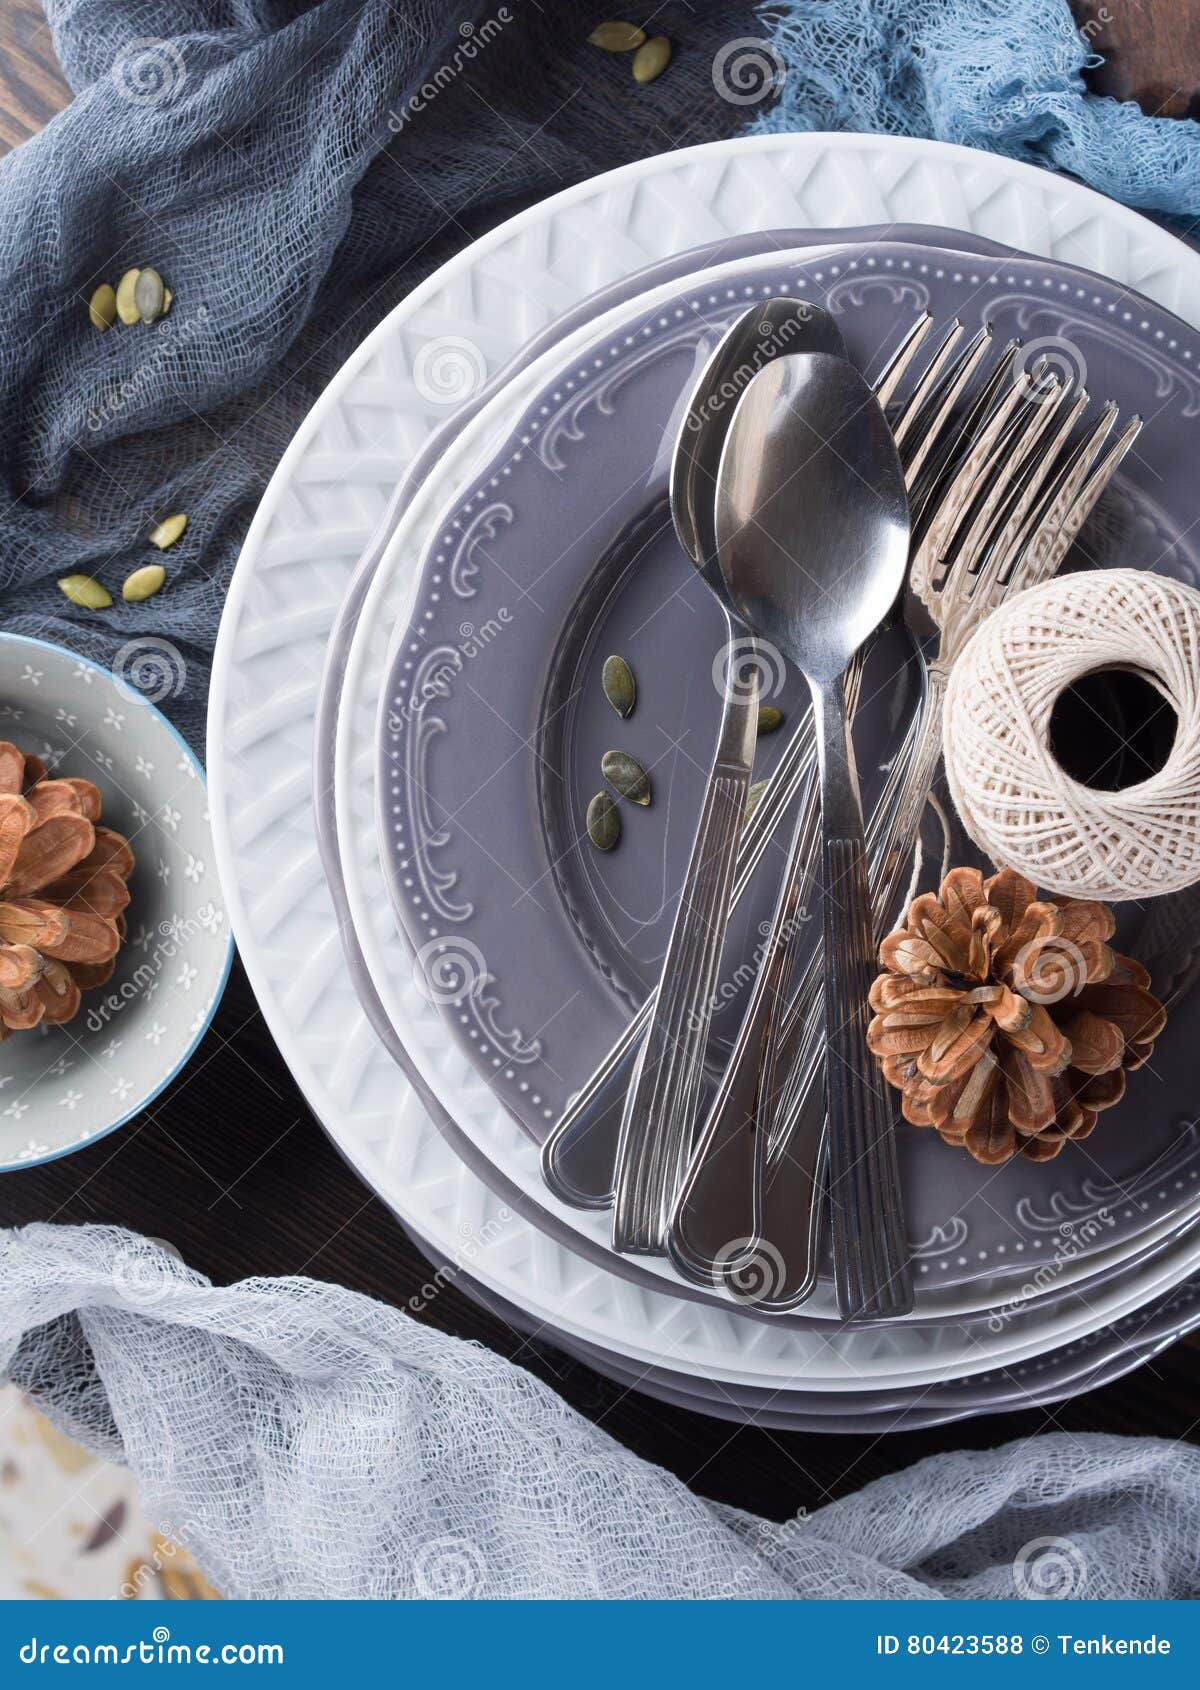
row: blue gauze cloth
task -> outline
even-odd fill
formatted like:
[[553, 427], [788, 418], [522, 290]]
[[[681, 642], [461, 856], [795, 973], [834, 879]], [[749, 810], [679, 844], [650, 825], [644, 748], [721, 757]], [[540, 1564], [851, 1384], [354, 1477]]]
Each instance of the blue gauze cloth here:
[[[1175, 228], [1189, 228], [1200, 215], [1200, 128], [1192, 121], [1147, 117], [1135, 104], [1087, 94], [1081, 72], [1097, 60], [1062, 0], [845, 0], [796, 0], [761, 8], [787, 75], [780, 97], [757, 122], [758, 129], [878, 131], [973, 146], [1074, 175], [1092, 187], [1130, 206], [1163, 215]], [[1138, 27], [1126, 17], [1123, 28]]]

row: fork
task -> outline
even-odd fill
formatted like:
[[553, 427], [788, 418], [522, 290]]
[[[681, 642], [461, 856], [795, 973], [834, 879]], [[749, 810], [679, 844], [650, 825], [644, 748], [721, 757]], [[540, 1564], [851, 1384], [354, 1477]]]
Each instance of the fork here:
[[[551, 1191], [573, 1207], [606, 1208], [613, 1202], [617, 1149], [631, 1069], [656, 1006], [657, 992], [652, 992], [551, 1130], [542, 1148], [542, 1172]], [[975, 366], [953, 359], [954, 333], [945, 336], [891, 422], [904, 457], [917, 474], [925, 467]], [[811, 782], [815, 745], [811, 712], [807, 712], [790, 739], [739, 842], [735, 878], [729, 906], [731, 912], [747, 887], [780, 819], [806, 781]], [[875, 381], [876, 396], [883, 405], [891, 404], [932, 328], [932, 318], [925, 312], [915, 319]], [[847, 676], [847, 699], [851, 710], [857, 698], [862, 662], [855, 662]], [[971, 346], [991, 338], [982, 330]]]
[[[709, 1282], [719, 1257], [725, 1272], [734, 1272], [741, 1251], [722, 1216], [750, 1212], [755, 1179], [754, 1124], [771, 1089], [776, 1024], [795, 939], [796, 914], [815, 848], [818, 802], [816, 781], [811, 775], [795, 826], [779, 893], [762, 949], [762, 959], [728, 1063], [723, 1072], [697, 1142], [709, 1147], [704, 1168], [720, 1160], [720, 1187], [703, 1192], [703, 1171], [690, 1178], [687, 1227], [676, 1226], [669, 1237], [670, 1252], [700, 1282]], [[960, 349], [963, 326], [955, 321], [948, 329], [909, 399], [892, 422], [893, 437], [905, 455], [905, 484], [911, 498], [943, 437], [946, 424], [991, 350], [992, 332], [985, 326]], [[754, 1241], [748, 1234], [742, 1242], [748, 1250]]]
[[[1012, 393], [980, 432], [931, 517], [914, 555], [905, 605], [905, 618], [929, 658], [927, 699], [898, 764], [905, 771], [899, 791], [884, 792], [868, 836], [877, 940], [886, 932], [941, 751], [942, 697], [953, 659], [982, 619], [1007, 596], [1051, 577], [1138, 435], [1142, 421], [1133, 417], [1099, 465], [1097, 460], [1116, 423], [1116, 407], [1109, 404], [1073, 447], [1069, 439], [1089, 403], [1086, 391], [1072, 396], [1071, 384], [1048, 380], [1023, 415]], [[779, 1312], [802, 1303], [815, 1281], [815, 1198], [824, 1146], [824, 1121], [792, 1151], [821, 1069], [820, 987], [823, 968], [819, 949], [810, 957], [798, 989], [780, 1020], [780, 1039], [766, 1066], [781, 1078], [766, 1095], [765, 1118], [756, 1137], [754, 1221], [741, 1257], [731, 1258], [722, 1277], [728, 1282], [755, 1260], [770, 1264], [768, 1295], [754, 1299], [762, 1309]], [[704, 1189], [715, 1190], [719, 1171], [705, 1166], [698, 1147], [671, 1231], [672, 1256], [696, 1279], [705, 1262], [693, 1236], [682, 1250], [676, 1239], [694, 1231]], [[1036, 446], [1049, 435], [1047, 450], [1036, 457]], [[788, 1252], [778, 1241], [792, 1234]]]

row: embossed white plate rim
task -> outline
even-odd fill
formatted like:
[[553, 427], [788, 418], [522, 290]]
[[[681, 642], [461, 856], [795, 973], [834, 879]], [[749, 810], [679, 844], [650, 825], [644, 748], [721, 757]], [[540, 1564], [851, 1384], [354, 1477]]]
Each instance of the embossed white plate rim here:
[[[279, 964], [278, 927], [269, 939], [253, 927], [234, 845], [223, 761], [237, 631], [270, 524], [318, 429], [331, 416], [370, 358], [445, 287], [523, 232], [589, 198], [635, 191], [638, 184], [678, 170], [710, 190], [710, 212], [726, 163], [768, 169], [775, 161], [813, 171], [823, 162], [864, 169], [876, 201], [867, 205], [844, 185], [827, 222], [845, 224], [876, 220], [887, 189], [914, 162], [947, 170], [961, 199], [958, 208], [937, 208], [923, 182], [924, 207], [912, 199], [889, 213], [910, 220], [962, 225], [968, 206], [976, 210], [1011, 187], [1019, 200], [1054, 205], [1049, 220], [1059, 217], [1070, 225], [1063, 238], [1071, 238], [1091, 215], [1108, 240], [1119, 233], [1144, 249], [1142, 263], [1124, 265], [1124, 278], [1186, 315], [1182, 287], [1166, 288], [1194, 258], [1181, 243], [1130, 212], [1073, 183], [994, 157], [940, 144], [875, 137], [805, 135], [784, 137], [748, 137], [652, 159], [577, 187], [499, 227], [428, 280], [379, 327], [332, 382], [289, 447], [255, 519], [231, 590], [217, 655], [210, 715], [210, 764], [217, 849], [233, 923], [266, 1018], [302, 1086], [336, 1142], [402, 1217], [412, 1189], [400, 1187], [368, 1140], [366, 1122], [334, 1097], [273, 985], [270, 965]], [[498, 1293], [529, 1306], [523, 1283], [488, 1259], [482, 1265]], [[645, 261], [703, 236], [676, 228], [671, 244], [646, 250]], [[1027, 228], [1006, 230], [1024, 248], [1038, 249], [1037, 235]], [[1072, 249], [1056, 256], [1096, 264], [1089, 251]], [[470, 1181], [462, 1181], [460, 1209], [470, 1207]], [[441, 1230], [413, 1212], [413, 1224], [426, 1232]], [[360, 1026], [347, 1026], [346, 1039], [361, 1038]], [[769, 221], [777, 222], [788, 213], [774, 210]], [[365, 539], [369, 523], [362, 523], [358, 538]]]

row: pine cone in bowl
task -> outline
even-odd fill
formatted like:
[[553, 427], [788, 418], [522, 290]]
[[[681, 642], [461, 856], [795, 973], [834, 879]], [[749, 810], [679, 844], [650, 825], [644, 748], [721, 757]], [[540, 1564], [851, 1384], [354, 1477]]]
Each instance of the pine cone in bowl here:
[[75, 778], [50, 778], [41, 760], [0, 741], [0, 1041], [14, 1031], [69, 1021], [80, 1007], [81, 992], [109, 980], [125, 926], [123, 911], [130, 899], [126, 883], [135, 865], [132, 851], [125, 837], [100, 825], [101, 794], [93, 782]]
[[980, 1162], [996, 1165], [1018, 1153], [1038, 1162], [1056, 1157], [1065, 1142], [1090, 1135], [1100, 1111], [1118, 1102], [1125, 1090], [1125, 1073], [1145, 1063], [1167, 1018], [1141, 965], [1109, 948], [1115, 925], [1110, 908], [1096, 901], [1038, 897], [1034, 885], [1008, 869], [986, 879], [975, 869], [957, 868], [945, 878], [939, 892], [914, 899], [903, 923], [880, 946], [884, 970], [872, 985], [869, 1042], [889, 1082], [903, 1093], [903, 1117], [914, 1125], [934, 1127], [945, 1142], [963, 1146]]

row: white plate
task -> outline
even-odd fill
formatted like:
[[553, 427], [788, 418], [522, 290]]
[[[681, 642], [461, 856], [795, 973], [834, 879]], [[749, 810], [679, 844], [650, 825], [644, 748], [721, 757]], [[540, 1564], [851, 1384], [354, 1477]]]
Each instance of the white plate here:
[[[407, 639], [410, 603], [429, 533], [437, 531], [441, 512], [500, 447], [532, 394], [577, 358], [583, 346], [602, 343], [630, 313], [648, 311], [677, 288], [675, 282], [581, 329], [507, 385], [444, 452], [398, 524], [369, 589], [342, 678], [337, 731], [336, 775], [339, 855], [351, 919], [375, 991], [408, 1056], [451, 1121], [489, 1166], [583, 1245], [593, 1263], [608, 1255], [611, 1218], [605, 1211], [580, 1211], [557, 1201], [542, 1180], [537, 1149], [499, 1103], [461, 1047], [447, 1039], [443, 1013], [423, 995], [407, 941], [398, 935], [372, 823], [380, 812], [377, 785], [380, 699], [398, 642]], [[940, 1289], [919, 1251], [917, 1320], [967, 1315], [1026, 1297], [1031, 1300], [1106, 1271], [1175, 1233], [1190, 1211], [1176, 1211], [1110, 1250], [1080, 1248], [1100, 1243], [1088, 1236], [1073, 1242], [1048, 1233], [1046, 1255], [1021, 1254], [996, 1263], [997, 1274], [954, 1288]], [[645, 1283], [648, 1274], [670, 1294], [679, 1295], [680, 1283], [667, 1263], [639, 1257], [640, 1276], [614, 1260], [617, 1275]], [[802, 1312], [809, 1317], [837, 1319], [831, 1291], [824, 1285]], [[729, 280], [762, 262], [757, 259], [705, 273], [705, 286]], [[1058, 1246], [1063, 1261], [1048, 1277], [1034, 1275]], [[945, 1262], [944, 1238], [934, 1238], [926, 1255]]]
[[[265, 1016], [309, 1100], [344, 1153], [383, 1197], [452, 1260], [470, 1243], [473, 1274], [494, 1291], [584, 1338], [633, 1353], [620, 1339], [636, 1333], [638, 1350], [657, 1360], [676, 1353], [696, 1307], [664, 1297], [666, 1326], [652, 1324], [645, 1295], [582, 1262], [513, 1217], [452, 1154], [431, 1126], [404, 1113], [397, 1074], [366, 1024], [342, 964], [332, 906], [320, 879], [309, 788], [311, 719], [326, 638], [345, 584], [399, 472], [445, 412], [414, 380], [440, 348], [467, 345], [483, 363], [498, 367], [548, 318], [616, 276], [726, 231], [804, 224], [834, 226], [893, 221], [950, 225], [1101, 271], [1148, 294], [1193, 322], [1199, 259], [1172, 236], [1074, 183], [987, 154], [930, 143], [879, 137], [801, 135], [746, 138], [648, 160], [570, 190], [504, 224], [455, 258], [392, 313], [334, 379], [289, 448], [254, 520], [229, 596], [216, 656], [210, 711], [209, 753], [218, 854], [237, 935]], [[766, 1327], [738, 1320], [716, 1369], [758, 1367]]]
[[[589, 343], [606, 332], [601, 322], [539, 362], [488, 405], [440, 460], [396, 529], [366, 599], [346, 667], [338, 723], [336, 798], [339, 841], [348, 903], [363, 956], [386, 1013], [426, 1084], [485, 1159], [561, 1222], [605, 1251], [609, 1221], [605, 1214], [576, 1211], [556, 1202], [542, 1184], [535, 1147], [504, 1111], [459, 1044], [448, 1039], [441, 1013], [422, 995], [408, 944], [397, 931], [376, 848], [378, 715], [383, 677], [397, 638], [407, 638], [407, 610], [425, 544], [445, 503], [504, 440], [509, 419], [550, 371], [570, 362], [575, 339]], [[1070, 1285], [1071, 1250], [1060, 1273], [1052, 1269], [1055, 1298], [1008, 1315], [996, 1331], [985, 1314], [955, 1319], [952, 1292], [941, 1310], [936, 1296], [922, 1296], [920, 1315], [944, 1314], [942, 1325], [893, 1326], [886, 1332], [789, 1329], [775, 1321], [754, 1352], [750, 1374], [742, 1374], [738, 1355], [727, 1352], [729, 1328], [747, 1325], [746, 1312], [730, 1300], [728, 1310], [692, 1302], [688, 1338], [674, 1351], [673, 1367], [732, 1378], [805, 1379], [806, 1387], [820, 1390], [819, 1380], [946, 1377], [984, 1370], [1010, 1357], [1036, 1354], [1058, 1341], [1094, 1329], [1130, 1306], [1131, 1287], [1174, 1281], [1190, 1271], [1199, 1239], [1192, 1238], [1144, 1260], [1103, 1286], [1089, 1279]], [[643, 1262], [662, 1282], [661, 1292], [638, 1288], [657, 1330], [672, 1324], [663, 1303], [678, 1294], [678, 1283], [665, 1263]], [[1020, 1301], [1021, 1281], [1010, 1281], [980, 1307]], [[1031, 1258], [1027, 1275], [1031, 1297], [1046, 1286], [1032, 1277], [1041, 1263]], [[631, 1356], [638, 1337], [625, 1329], [618, 1347]], [[1163, 1235], [1174, 1235], [1184, 1218], [1173, 1216]], [[628, 1284], [628, 1274], [617, 1272], [612, 1280]]]

